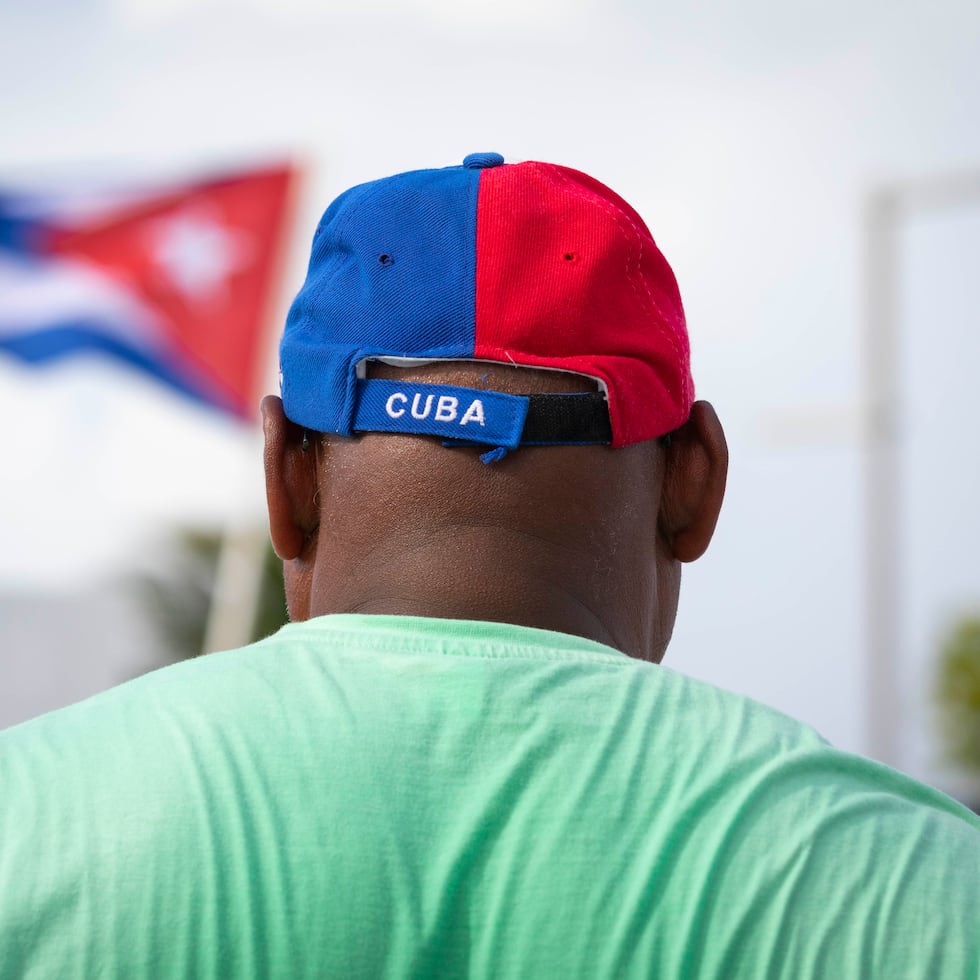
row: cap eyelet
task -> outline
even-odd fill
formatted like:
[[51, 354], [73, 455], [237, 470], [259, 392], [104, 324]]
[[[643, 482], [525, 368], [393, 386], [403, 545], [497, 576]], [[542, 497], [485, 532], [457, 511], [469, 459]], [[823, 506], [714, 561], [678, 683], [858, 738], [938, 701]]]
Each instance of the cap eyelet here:
[[569, 262], [576, 262], [578, 257], [576, 252], [566, 252], [563, 256], [564, 261]]
[[394, 262], [394, 258], [390, 254], [386, 253], [382, 253], [378, 258], [378, 262], [383, 266], [391, 266]]

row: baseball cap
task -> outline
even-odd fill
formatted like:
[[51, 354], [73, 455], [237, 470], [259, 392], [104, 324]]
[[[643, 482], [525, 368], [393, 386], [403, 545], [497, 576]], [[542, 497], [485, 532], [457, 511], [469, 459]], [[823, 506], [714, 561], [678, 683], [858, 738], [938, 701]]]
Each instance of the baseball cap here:
[[[694, 397], [685, 315], [675, 277], [642, 219], [620, 196], [592, 177], [566, 167], [531, 160], [507, 165], [498, 153], [473, 153], [458, 166], [408, 172], [352, 187], [331, 203], [316, 229], [307, 276], [289, 311], [280, 347], [281, 385], [285, 416], [305, 428], [348, 436], [371, 430], [439, 436], [446, 444], [497, 447], [483, 458], [488, 462], [521, 445], [604, 444], [623, 446], [667, 434], [687, 420]], [[437, 361], [486, 362], [575, 373], [596, 380], [598, 391], [524, 395], [368, 377], [370, 361], [411, 366]]]

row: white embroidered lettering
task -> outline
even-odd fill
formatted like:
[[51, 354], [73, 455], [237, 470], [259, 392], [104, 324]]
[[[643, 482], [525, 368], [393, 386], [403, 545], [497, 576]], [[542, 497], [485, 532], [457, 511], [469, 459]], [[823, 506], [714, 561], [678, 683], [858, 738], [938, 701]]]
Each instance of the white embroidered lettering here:
[[481, 400], [475, 399], [464, 414], [459, 424], [463, 426], [472, 421], [478, 422], [481, 426], [485, 426], [485, 419], [483, 406]]
[[386, 413], [392, 418], [398, 418], [404, 415], [405, 411], [404, 407], [396, 410], [394, 406], [396, 399], [400, 400], [403, 404], [408, 402], [407, 396], [400, 392], [395, 392], [387, 398], [386, 407]]
[[413, 398], [411, 409], [411, 413], [413, 417], [420, 420], [427, 418], [430, 412], [434, 395], [430, 394], [426, 396], [424, 410], [420, 413], [418, 409], [420, 399], [422, 397], [420, 393], [416, 393]]
[[435, 420], [443, 422], [454, 421], [457, 417], [458, 399], [452, 396], [444, 395], [439, 397], [435, 416]]

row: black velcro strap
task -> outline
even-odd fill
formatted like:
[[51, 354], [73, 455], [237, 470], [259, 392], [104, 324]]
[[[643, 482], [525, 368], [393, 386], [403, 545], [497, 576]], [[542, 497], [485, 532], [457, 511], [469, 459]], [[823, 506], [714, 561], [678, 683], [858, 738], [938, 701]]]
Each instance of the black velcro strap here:
[[611, 443], [612, 435], [607, 402], [604, 394], [591, 392], [560, 394], [531, 394], [529, 407], [521, 441], [521, 445], [582, 444]]

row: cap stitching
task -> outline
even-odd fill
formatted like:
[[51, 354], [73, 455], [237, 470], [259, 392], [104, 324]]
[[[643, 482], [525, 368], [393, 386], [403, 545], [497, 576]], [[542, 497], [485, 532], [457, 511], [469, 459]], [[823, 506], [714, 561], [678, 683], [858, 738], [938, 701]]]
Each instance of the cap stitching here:
[[[624, 214], [610, 203], [597, 195], [588, 195], [585, 191], [573, 184], [557, 166], [548, 164], [548, 167], [557, 179], [564, 184], [569, 194], [590, 205], [598, 205], [610, 214], [623, 231], [627, 233], [628, 239], [630, 231], [640, 249], [634, 265], [636, 272], [639, 272], [643, 251], [643, 237], [640, 230], [628, 215]], [[643, 287], [651, 306], [662, 318], [666, 319], [666, 315], [654, 298], [645, 282]], [[624, 221], [628, 224], [628, 229], [623, 226]], [[632, 248], [629, 253], [632, 257]]]
[[[590, 196], [576, 186], [554, 165], [544, 164], [564, 186], [568, 193], [579, 200], [593, 205], [597, 204], [609, 213], [622, 230], [629, 242], [631, 232], [639, 247], [639, 252], [635, 265], [636, 273], [640, 274], [640, 263], [643, 252], [643, 236], [634, 221], [599, 196]], [[670, 380], [661, 378], [661, 382], [672, 395], [688, 399], [686, 373], [683, 369], [687, 362], [672, 331], [667, 324], [668, 318], [664, 311], [654, 298], [648, 285], [643, 277], [639, 275], [642, 287], [654, 316], [658, 331], [667, 341], [672, 350], [676, 360], [681, 367], [680, 393]], [[634, 291], [637, 292], [636, 283], [630, 269], [630, 263], [633, 253], [631, 247], [628, 252], [627, 277]], [[624, 221], [628, 224], [628, 228], [623, 225]]]

